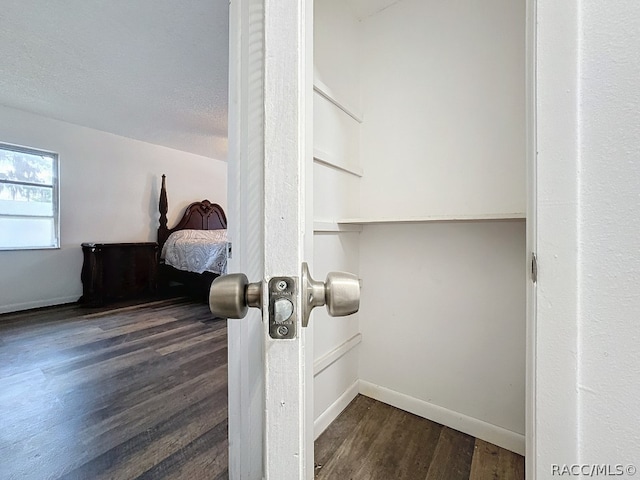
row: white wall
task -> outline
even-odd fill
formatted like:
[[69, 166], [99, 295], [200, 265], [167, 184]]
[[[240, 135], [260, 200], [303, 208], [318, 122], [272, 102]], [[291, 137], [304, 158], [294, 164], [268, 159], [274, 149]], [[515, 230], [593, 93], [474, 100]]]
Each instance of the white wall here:
[[[438, 217], [522, 215], [525, 210], [525, 1], [460, 2], [403, 0], [362, 21], [362, 108], [361, 145], [362, 169], [360, 216], [364, 219], [410, 219]], [[524, 450], [525, 396], [525, 223], [521, 219], [504, 222], [431, 223], [366, 225], [360, 235], [360, 265], [363, 282], [360, 359], [361, 392], [523, 454]]]
[[525, 209], [524, 113], [524, 0], [498, 0], [467, 2], [453, 2], [446, 0], [403, 0], [362, 21], [362, 102], [364, 121], [361, 133], [365, 175], [361, 187], [361, 215], [366, 218], [384, 218], [402, 215], [406, 218], [434, 216], [523, 213]]
[[[339, 0], [316, 0], [314, 4], [314, 60], [316, 85], [321, 85], [323, 92], [330, 94], [333, 102], [318, 93], [314, 93], [314, 150], [317, 156], [338, 166], [358, 169], [360, 164], [359, 145], [359, 123], [335, 105], [336, 101], [354, 106], [359, 104], [358, 41], [358, 25], [346, 3]], [[314, 397], [315, 432], [318, 436], [357, 394], [359, 325], [358, 314], [343, 318], [330, 318], [323, 307], [313, 312], [311, 323], [313, 329], [315, 366]], [[334, 228], [316, 229], [314, 236], [314, 255], [311, 274], [314, 278], [323, 280], [329, 271], [346, 271], [359, 274], [359, 233], [339, 231], [335, 222], [341, 218], [357, 216], [359, 212], [359, 177], [339, 168], [316, 161], [314, 165], [314, 218], [316, 223], [334, 224]]]
[[360, 376], [365, 392], [381, 400], [519, 452], [524, 450], [525, 394], [525, 222], [515, 220], [499, 222], [457, 222], [366, 226], [361, 234], [361, 272], [363, 283], [360, 327], [363, 339], [360, 349]]
[[[316, 435], [320, 434], [346, 406], [351, 399], [358, 393], [357, 385], [358, 377], [358, 345], [360, 338], [359, 314], [343, 317], [331, 318], [324, 307], [315, 309], [311, 320], [314, 338], [315, 375], [314, 388], [314, 414]], [[323, 280], [329, 271], [344, 271], [358, 274], [360, 270], [359, 259], [359, 232], [344, 233], [330, 232], [325, 233], [317, 232], [314, 236], [314, 256], [312, 277]]]
[[580, 120], [581, 124], [580, 217], [580, 343], [581, 369], [579, 379], [580, 402], [581, 452], [583, 461], [595, 462], [600, 458], [624, 462], [637, 462], [640, 440], [637, 429], [640, 418], [638, 403], [640, 388], [637, 378], [640, 366], [640, 338], [637, 327], [640, 307], [640, 93], [637, 88], [640, 75], [640, 4], [627, 0], [614, 3], [614, 8], [594, 1], [582, 2], [582, 19], [581, 102]]
[[169, 224], [175, 223], [188, 203], [206, 198], [226, 207], [227, 187], [225, 162], [138, 141], [0, 106], [0, 141], [58, 152], [60, 156], [60, 217], [61, 249], [52, 250], [0, 251], [0, 312], [4, 312], [75, 301], [82, 295], [80, 275], [82, 264], [81, 242], [93, 242], [155, 241], [158, 222], [158, 203], [161, 175], [166, 173], [169, 202]]
[[[638, 290], [640, 275], [638, 194], [640, 182], [640, 93], [636, 87], [640, 72], [640, 4], [631, 0], [610, 3], [538, 1], [538, 82], [538, 246], [540, 269], [538, 289], [536, 425], [536, 479], [550, 475], [552, 464], [638, 464], [640, 410], [638, 406], [640, 355], [637, 324], [640, 301]], [[556, 354], [558, 345], [564, 350]]]
[[359, 61], [360, 47], [360, 38], [359, 23], [346, 2], [337, 0], [315, 0], [314, 5], [314, 77], [332, 90], [337, 99], [343, 100], [359, 109], [360, 101], [361, 78]]

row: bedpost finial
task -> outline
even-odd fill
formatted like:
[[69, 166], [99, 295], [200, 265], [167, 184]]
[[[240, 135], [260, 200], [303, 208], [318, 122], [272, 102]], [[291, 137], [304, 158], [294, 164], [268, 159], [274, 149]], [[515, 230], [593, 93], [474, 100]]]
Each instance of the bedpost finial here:
[[163, 173], [162, 178], [162, 182], [160, 196], [159, 201], [160, 223], [160, 229], [167, 229], [167, 217], [166, 215], [168, 211], [168, 203], [166, 190], [166, 186], [165, 179], [166, 177]]

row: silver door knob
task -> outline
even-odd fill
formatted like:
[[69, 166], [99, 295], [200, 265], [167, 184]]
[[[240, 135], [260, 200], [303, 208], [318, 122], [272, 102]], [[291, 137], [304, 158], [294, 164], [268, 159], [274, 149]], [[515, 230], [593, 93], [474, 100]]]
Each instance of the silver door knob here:
[[245, 317], [249, 307], [254, 307], [261, 308], [262, 287], [261, 282], [253, 283], [249, 283], [245, 274], [230, 274], [217, 277], [212, 283], [209, 294], [209, 304], [210, 310], [214, 316], [222, 318], [229, 318], [240, 319]]
[[[300, 281], [300, 286], [303, 297], [302, 302], [302, 326], [307, 327], [311, 310], [316, 307], [326, 305], [329, 315], [335, 317], [350, 315], [358, 311], [360, 299], [360, 283], [356, 275], [344, 272], [329, 272], [325, 282], [315, 281], [310, 275], [307, 263], [303, 263]], [[211, 285], [209, 295], [209, 304], [210, 310], [215, 317], [238, 319], [245, 317], [249, 307], [262, 308], [262, 282], [249, 283], [245, 274], [230, 274], [217, 277]], [[281, 309], [275, 308], [274, 315], [282, 314]]]
[[302, 267], [301, 286], [303, 295], [302, 310], [302, 324], [304, 328], [308, 325], [309, 317], [312, 309], [318, 306], [326, 305], [329, 315], [334, 317], [345, 316], [355, 313], [359, 310], [360, 296], [360, 283], [358, 277], [353, 274], [345, 272], [332, 272], [328, 273], [325, 282], [316, 281], [311, 278], [307, 264], [303, 263]]

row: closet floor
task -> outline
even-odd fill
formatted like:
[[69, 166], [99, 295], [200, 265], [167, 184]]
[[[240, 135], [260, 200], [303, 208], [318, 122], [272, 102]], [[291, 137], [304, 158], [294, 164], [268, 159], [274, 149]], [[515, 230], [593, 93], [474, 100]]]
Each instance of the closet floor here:
[[315, 480], [441, 480], [524, 480], [524, 457], [481, 440], [398, 409], [359, 394], [352, 402], [315, 442]]

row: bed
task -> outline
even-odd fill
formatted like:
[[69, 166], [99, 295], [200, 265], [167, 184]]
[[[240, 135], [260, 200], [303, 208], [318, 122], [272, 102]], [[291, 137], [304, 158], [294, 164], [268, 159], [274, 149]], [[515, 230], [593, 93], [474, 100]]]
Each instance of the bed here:
[[226, 272], [227, 245], [226, 234], [227, 222], [225, 212], [219, 205], [206, 200], [194, 202], [187, 206], [182, 217], [173, 228], [168, 228], [167, 222], [168, 205], [166, 183], [166, 177], [163, 173], [159, 203], [160, 215], [158, 233], [159, 259], [158, 282], [161, 293], [168, 294], [173, 286], [181, 285], [190, 293], [197, 295], [207, 294], [211, 283], [216, 277]]

